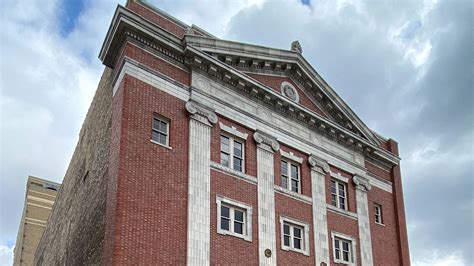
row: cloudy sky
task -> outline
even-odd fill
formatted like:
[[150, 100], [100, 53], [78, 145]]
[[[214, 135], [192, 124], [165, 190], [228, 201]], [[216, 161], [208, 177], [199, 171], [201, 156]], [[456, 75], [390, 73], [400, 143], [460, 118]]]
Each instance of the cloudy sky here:
[[[293, 0], [232, 0], [168, 1], [152, 0], [158, 7], [189, 24], [195, 24], [222, 38], [279, 48], [288, 49], [292, 40], [300, 40], [305, 57], [324, 78], [368, 125], [385, 136], [399, 140], [402, 160], [402, 170], [412, 263], [416, 265], [466, 265], [473, 260], [474, 216], [474, 180], [473, 54], [473, 3], [466, 0], [442, 1], [431, 0], [421, 1]], [[0, 108], [0, 265], [10, 265], [24, 199], [27, 175], [34, 175], [61, 182], [78, 138], [78, 133], [103, 69], [97, 56], [117, 3], [125, 1], [102, 0], [2, 0], [0, 6]]]

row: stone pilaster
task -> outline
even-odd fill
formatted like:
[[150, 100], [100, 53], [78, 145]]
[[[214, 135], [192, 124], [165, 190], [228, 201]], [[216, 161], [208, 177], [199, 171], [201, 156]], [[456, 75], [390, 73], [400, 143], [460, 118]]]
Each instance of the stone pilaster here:
[[259, 131], [254, 133], [254, 139], [257, 143], [257, 169], [258, 191], [258, 216], [259, 248], [259, 265], [276, 265], [276, 238], [275, 215], [274, 181], [274, 152], [279, 150], [280, 146], [276, 139]]
[[312, 200], [313, 222], [315, 257], [315, 265], [329, 265], [329, 242], [327, 222], [326, 196], [325, 179], [326, 174], [330, 171], [329, 166], [327, 162], [313, 155], [311, 155], [308, 160], [311, 167]]
[[361, 255], [361, 264], [369, 266], [373, 265], [372, 248], [371, 242], [370, 223], [370, 218], [368, 202], [367, 193], [371, 188], [369, 180], [365, 178], [356, 175], [353, 177], [353, 181], [356, 186], [356, 197], [357, 211], [359, 232], [359, 236]]
[[187, 243], [187, 265], [210, 265], [210, 152], [211, 128], [217, 121], [217, 117], [214, 112], [203, 107], [194, 102], [190, 101], [186, 103], [186, 110], [190, 113], [189, 130], [189, 164], [188, 195], [188, 220]]

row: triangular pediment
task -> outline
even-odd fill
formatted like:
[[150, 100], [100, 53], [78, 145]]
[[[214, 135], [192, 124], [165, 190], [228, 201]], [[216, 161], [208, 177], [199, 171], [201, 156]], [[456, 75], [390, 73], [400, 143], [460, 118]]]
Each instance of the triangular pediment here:
[[380, 146], [380, 141], [328, 84], [321, 77], [304, 58], [300, 53], [293, 51], [276, 49], [265, 47], [240, 43], [218, 39], [208, 38], [197, 36], [187, 35], [185, 38], [185, 44], [192, 47], [229, 66], [246, 76], [281, 94], [281, 85], [277, 81], [286, 81], [292, 84], [301, 95], [303, 100], [300, 104], [304, 107], [337, 124], [346, 130], [351, 132], [376, 146]]

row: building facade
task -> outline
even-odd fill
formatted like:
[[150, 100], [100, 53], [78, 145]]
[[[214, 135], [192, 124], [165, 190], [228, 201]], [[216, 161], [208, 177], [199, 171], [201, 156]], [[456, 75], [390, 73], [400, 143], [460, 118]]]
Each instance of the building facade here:
[[106, 68], [80, 134], [78, 143], [46, 231], [35, 257], [37, 264], [100, 264], [212, 265], [219, 264], [266, 265], [410, 265], [397, 141], [383, 137], [367, 127], [303, 57], [301, 45], [295, 40], [288, 51], [219, 39], [194, 25], [189, 26], [145, 2], [130, 0], [117, 8], [99, 56]]
[[35, 252], [47, 223], [47, 221], [56, 198], [57, 191], [60, 185], [54, 182], [42, 179], [37, 177], [29, 176], [27, 180], [26, 189], [25, 202], [18, 232], [14, 253], [14, 265], [33, 265]]

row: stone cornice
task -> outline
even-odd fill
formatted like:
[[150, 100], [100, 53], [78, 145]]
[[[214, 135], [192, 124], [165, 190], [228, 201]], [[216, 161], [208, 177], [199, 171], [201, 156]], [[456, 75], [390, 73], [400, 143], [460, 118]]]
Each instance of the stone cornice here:
[[312, 111], [287, 99], [283, 96], [266, 87], [215, 58], [191, 46], [187, 46], [185, 52], [187, 55], [187, 63], [197, 71], [204, 73], [217, 81], [228, 85], [278, 112], [284, 113], [286, 116], [299, 121], [316, 130], [345, 145], [364, 152], [366, 155], [378, 156], [396, 166], [399, 161], [398, 157], [380, 148], [379, 146], [372, 143], [350, 131]]
[[328, 84], [321, 77], [299, 52], [278, 49], [224, 40], [220, 40], [198, 36], [186, 36], [184, 40], [184, 44], [194, 46], [205, 52], [234, 67], [253, 69], [262, 69], [271, 72], [287, 72], [300, 85], [304, 87], [318, 100], [324, 103], [324, 107], [338, 122], [349, 130], [364, 136], [376, 145], [380, 145], [380, 141], [375, 137], [373, 133], [357, 116]]

